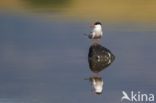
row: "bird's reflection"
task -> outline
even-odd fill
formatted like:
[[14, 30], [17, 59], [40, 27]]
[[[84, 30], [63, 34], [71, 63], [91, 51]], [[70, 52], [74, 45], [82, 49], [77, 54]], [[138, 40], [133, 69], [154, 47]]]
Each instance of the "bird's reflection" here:
[[103, 90], [103, 79], [100, 77], [91, 77], [85, 80], [89, 80], [91, 83], [94, 89], [93, 88], [92, 92], [97, 94], [101, 94]]
[[[91, 71], [92, 71], [94, 75], [88, 79], [86, 80], [89, 80], [92, 84], [94, 88], [95, 89], [91, 92], [93, 92], [97, 94], [101, 94], [103, 89], [103, 80], [100, 76], [99, 78], [99, 72], [100, 72], [107, 67], [114, 61], [115, 57], [111, 52], [110, 50], [106, 48], [99, 44], [94, 44], [90, 46], [88, 56], [89, 67]], [[96, 74], [98, 75], [95, 75]]]

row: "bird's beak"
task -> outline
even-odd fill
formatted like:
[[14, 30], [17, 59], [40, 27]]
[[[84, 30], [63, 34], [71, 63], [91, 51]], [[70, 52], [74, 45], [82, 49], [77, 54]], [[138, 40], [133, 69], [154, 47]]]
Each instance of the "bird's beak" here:
[[96, 91], [95, 90], [91, 90], [91, 92], [96, 93]]
[[89, 26], [91, 27], [95, 27], [95, 25], [93, 24], [91, 25]]

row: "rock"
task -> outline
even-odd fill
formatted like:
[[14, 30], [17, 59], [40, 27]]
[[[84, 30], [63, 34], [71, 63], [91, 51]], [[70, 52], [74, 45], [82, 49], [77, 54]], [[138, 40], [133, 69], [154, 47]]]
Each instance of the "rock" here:
[[96, 73], [100, 72], [101, 71], [107, 67], [114, 61], [115, 57], [111, 52], [110, 50], [98, 44], [94, 45], [96, 44], [90, 46], [92, 47], [89, 48], [89, 52], [88, 57], [89, 66], [91, 70], [92, 71]]

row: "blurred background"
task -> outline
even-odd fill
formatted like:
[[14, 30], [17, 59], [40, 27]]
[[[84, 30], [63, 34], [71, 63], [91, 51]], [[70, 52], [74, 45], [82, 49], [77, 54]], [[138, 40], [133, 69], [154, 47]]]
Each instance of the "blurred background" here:
[[154, 0], [117, 0], [119, 1], [111, 0], [95, 0], [97, 1], [83, 0], [1, 0], [0, 3], [0, 10], [3, 12], [25, 13], [29, 14], [31, 13], [35, 14], [34, 13], [40, 14], [43, 16], [49, 16], [66, 17], [71, 19], [75, 18], [79, 19], [81, 18], [85, 18], [91, 20], [102, 20], [110, 22], [119, 22], [123, 21], [138, 22], [152, 22], [152, 23], [156, 21], [156, 16], [155, 12], [156, 8], [156, 1]]
[[[155, 44], [156, 44], [156, 0], [98, 0], [94, 1], [88, 0], [0, 0], [0, 102], [3, 103], [61, 103], [93, 103], [97, 102], [102, 103], [119, 103], [121, 100], [123, 90], [129, 94], [132, 90], [137, 93], [139, 91], [142, 93], [151, 93], [156, 94], [156, 74], [155, 76], [156, 69], [155, 58], [156, 48]], [[91, 86], [89, 82], [84, 80], [84, 78], [92, 77], [92, 73], [89, 68], [88, 59], [88, 52], [89, 48], [92, 44], [91, 40], [83, 36], [84, 33], [89, 33], [90, 30], [89, 25], [93, 24], [96, 21], [100, 21], [102, 24], [104, 36], [101, 40], [101, 45], [108, 48], [116, 57], [115, 61], [106, 69], [99, 73], [104, 82], [103, 89], [103, 94], [99, 96], [90, 92], [91, 90]], [[124, 103], [129, 103], [128, 101], [124, 101]]]

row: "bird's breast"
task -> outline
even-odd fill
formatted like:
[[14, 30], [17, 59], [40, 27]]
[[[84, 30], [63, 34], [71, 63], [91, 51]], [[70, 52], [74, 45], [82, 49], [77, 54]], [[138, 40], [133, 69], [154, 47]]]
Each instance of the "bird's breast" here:
[[95, 32], [93, 38], [94, 39], [100, 39], [102, 36], [102, 32]]

